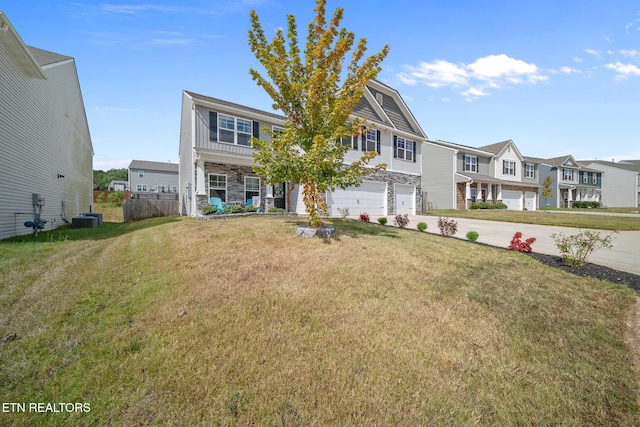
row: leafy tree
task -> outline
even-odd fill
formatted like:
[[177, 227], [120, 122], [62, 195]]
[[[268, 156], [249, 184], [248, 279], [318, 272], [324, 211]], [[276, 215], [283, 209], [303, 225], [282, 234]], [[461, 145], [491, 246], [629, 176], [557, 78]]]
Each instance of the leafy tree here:
[[309, 24], [306, 47], [302, 53], [299, 46], [297, 28], [294, 16], [288, 14], [287, 43], [282, 29], [278, 29], [272, 41], [268, 42], [255, 11], [251, 11], [251, 28], [249, 32], [249, 43], [252, 51], [266, 71], [270, 81], [254, 69], [250, 69], [251, 76], [273, 99], [273, 108], [282, 111], [287, 118], [284, 131], [280, 133], [270, 132], [270, 141], [253, 138], [251, 143], [256, 149], [254, 171], [269, 184], [287, 181], [301, 185], [310, 227], [323, 227], [317, 209], [327, 210], [326, 204], [321, 195], [327, 190], [361, 185], [362, 177], [369, 171], [386, 169], [386, 164], [366, 167], [377, 153], [373, 151], [365, 152], [359, 160], [348, 165], [343, 162], [348, 147], [341, 144], [340, 139], [361, 135], [365, 130], [366, 120], [350, 117], [357, 103], [363, 96], [365, 85], [376, 77], [381, 69], [380, 65], [390, 49], [386, 45], [380, 52], [365, 59], [366, 39], [360, 39], [352, 54], [344, 80], [342, 76], [345, 57], [354, 44], [354, 34], [339, 26], [343, 16], [343, 8], [336, 9], [331, 20], [327, 23], [325, 10], [326, 0], [317, 0], [314, 20]]
[[551, 176], [547, 176], [543, 181], [542, 194], [542, 198], [545, 200], [545, 205], [547, 205], [546, 200], [549, 198], [554, 197], [554, 195], [552, 191], [552, 188], [553, 180]]
[[97, 170], [93, 170], [93, 174], [94, 188], [98, 188], [101, 190], [107, 190], [110, 182], [114, 180], [124, 181], [128, 181], [128, 168], [122, 168], [120, 169], [111, 169], [108, 171]]

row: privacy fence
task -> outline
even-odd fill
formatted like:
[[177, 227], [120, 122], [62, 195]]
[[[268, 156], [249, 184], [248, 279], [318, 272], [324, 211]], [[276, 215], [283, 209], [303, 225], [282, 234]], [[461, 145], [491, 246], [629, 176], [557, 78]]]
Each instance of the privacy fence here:
[[179, 204], [178, 193], [132, 193], [130, 198], [122, 205], [124, 221], [127, 222], [141, 220], [148, 218], [179, 215]]

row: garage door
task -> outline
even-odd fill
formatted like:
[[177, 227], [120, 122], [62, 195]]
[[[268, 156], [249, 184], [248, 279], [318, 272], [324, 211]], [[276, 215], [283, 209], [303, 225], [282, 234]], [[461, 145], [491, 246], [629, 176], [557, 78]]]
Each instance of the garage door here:
[[508, 209], [513, 210], [522, 210], [522, 192], [516, 191], [508, 191], [502, 190], [502, 198], [503, 196], [502, 202], [507, 205]]
[[395, 208], [396, 214], [404, 214], [415, 215], [415, 186], [401, 185], [395, 185]]
[[377, 182], [363, 182], [360, 187], [350, 187], [345, 190], [337, 189], [333, 192], [327, 191], [326, 198], [327, 205], [331, 216], [341, 216], [339, 209], [348, 207], [350, 215], [358, 215], [365, 212], [371, 216], [376, 215], [386, 215], [386, 184]]
[[537, 194], [534, 192], [525, 192], [525, 209], [530, 210], [536, 210], [536, 198]]

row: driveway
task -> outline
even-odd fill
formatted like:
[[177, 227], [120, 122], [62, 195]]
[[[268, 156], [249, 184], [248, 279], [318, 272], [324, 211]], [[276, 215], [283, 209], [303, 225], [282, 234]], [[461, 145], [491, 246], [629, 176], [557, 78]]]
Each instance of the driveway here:
[[[532, 237], [536, 237], [536, 242], [532, 244], [532, 249], [536, 252], [559, 256], [560, 254], [551, 235], [555, 233], [575, 234], [579, 232], [577, 228], [526, 224], [458, 218], [454, 218], [457, 222], [459, 227], [455, 237], [465, 239], [466, 233], [470, 231], [475, 231], [479, 233], [479, 242], [499, 247], [508, 247], [514, 234], [519, 230], [523, 235], [522, 240]], [[588, 262], [635, 274], [640, 275], [640, 231], [622, 231], [618, 234], [614, 234], [613, 249], [599, 249], [592, 254]], [[440, 234], [437, 225], [437, 217], [431, 216], [409, 216], [410, 221], [409, 228], [415, 229], [418, 222], [424, 222], [428, 224], [427, 233]], [[388, 224], [393, 224], [393, 216], [388, 216]], [[611, 231], [601, 230], [602, 236], [611, 233]]]

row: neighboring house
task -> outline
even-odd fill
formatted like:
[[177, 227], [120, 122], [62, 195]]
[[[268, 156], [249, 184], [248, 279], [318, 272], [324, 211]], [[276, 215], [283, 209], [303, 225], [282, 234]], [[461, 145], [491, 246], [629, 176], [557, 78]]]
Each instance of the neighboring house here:
[[108, 190], [111, 191], [124, 191], [128, 189], [128, 183], [129, 182], [125, 181], [112, 180], [108, 185]]
[[84, 212], [91, 212], [93, 202], [93, 149], [75, 62], [72, 57], [26, 46], [4, 13], [0, 12], [0, 239], [33, 232], [33, 228], [28, 228], [23, 225], [25, 221], [34, 221], [35, 214], [39, 214], [47, 230], [64, 224], [65, 220]]
[[536, 160], [523, 157], [512, 140], [477, 148], [439, 140], [426, 142], [423, 147], [423, 164], [422, 187], [428, 209], [469, 209], [473, 203], [479, 202], [496, 203], [501, 202], [507, 205], [508, 209], [521, 210], [534, 210], [538, 208], [539, 164]]
[[592, 160], [582, 160], [578, 162], [585, 167], [603, 172], [602, 185], [602, 193], [606, 195], [604, 202], [609, 207], [634, 207], [636, 208], [640, 206], [640, 162], [628, 161], [615, 163], [606, 161]]
[[168, 193], [177, 193], [179, 180], [179, 165], [174, 163], [157, 162], [140, 160], [132, 160], [129, 166], [128, 171], [129, 179], [128, 184], [129, 188], [132, 193], [145, 192]]
[[[221, 199], [222, 203], [245, 203], [256, 200], [267, 209], [272, 206], [286, 209], [291, 212], [305, 213], [300, 186], [292, 187], [289, 205], [285, 197], [292, 184], [284, 182], [268, 187], [252, 170], [254, 150], [248, 142], [252, 136], [266, 139], [270, 136], [262, 130], [266, 127], [276, 131], [284, 126], [286, 118], [280, 115], [190, 92], [183, 91], [180, 148], [180, 213], [196, 217], [204, 206], [211, 203], [211, 198]], [[377, 81], [371, 81], [366, 88], [365, 94], [354, 109], [354, 115], [360, 117], [366, 116], [370, 127], [363, 135], [343, 140], [350, 148], [345, 155], [345, 163], [358, 160], [364, 151], [376, 150], [378, 154], [370, 164], [386, 163], [387, 169], [365, 175], [362, 186], [326, 192], [325, 197], [330, 215], [340, 215], [340, 209], [347, 208], [352, 216], [366, 212], [370, 215], [413, 214], [422, 212], [421, 168], [422, 146], [426, 136], [397, 91]]]
[[[551, 176], [552, 180], [552, 192], [554, 197], [542, 201], [544, 207], [553, 208], [565, 208], [572, 207], [573, 201], [591, 201], [603, 203], [602, 187], [602, 172], [591, 168], [581, 166], [572, 155], [567, 155], [549, 159], [536, 159], [541, 162], [540, 169], [540, 182], [542, 183], [547, 176]], [[542, 192], [542, 187], [539, 194], [541, 198]]]

